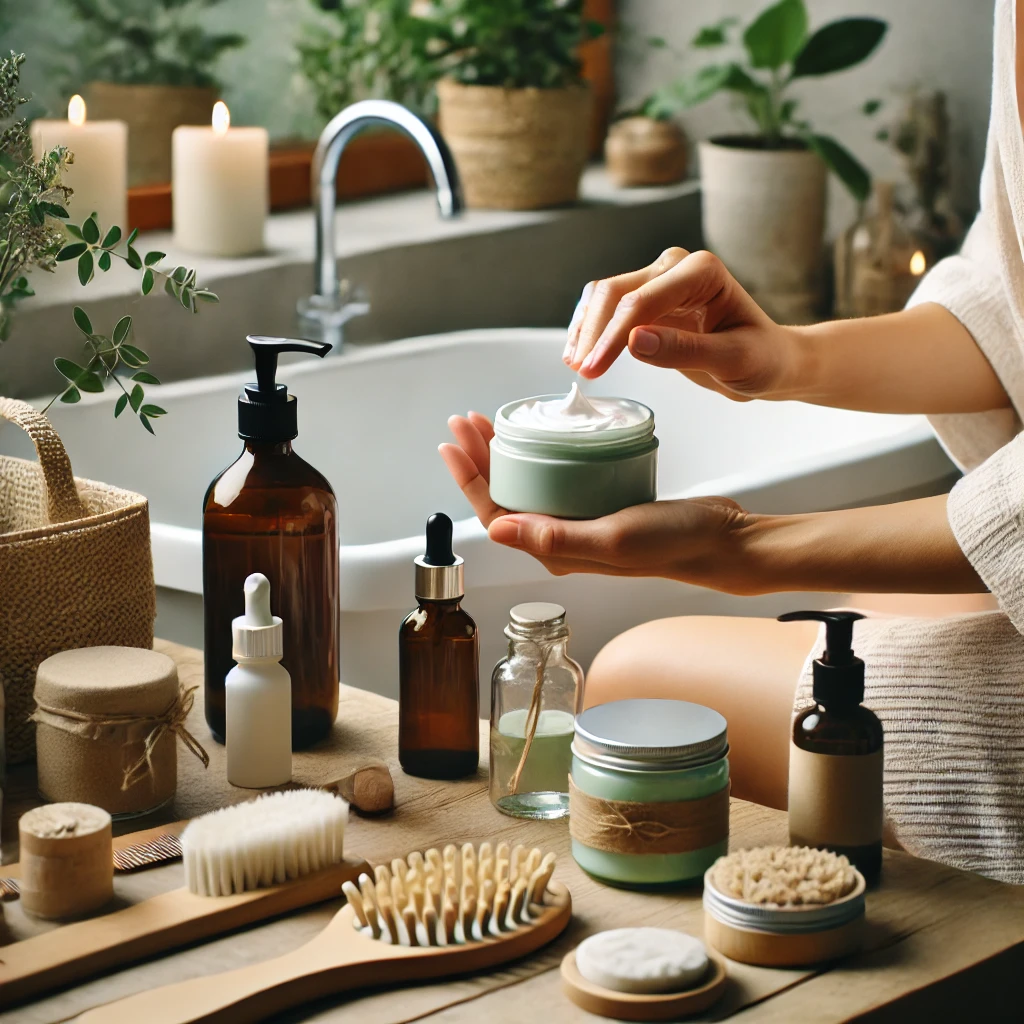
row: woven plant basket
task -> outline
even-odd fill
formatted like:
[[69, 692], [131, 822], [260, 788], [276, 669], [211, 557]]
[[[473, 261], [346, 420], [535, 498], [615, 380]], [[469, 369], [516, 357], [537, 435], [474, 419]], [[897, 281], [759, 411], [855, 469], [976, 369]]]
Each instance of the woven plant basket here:
[[577, 200], [579, 180], [587, 159], [590, 128], [591, 93], [585, 86], [554, 89], [471, 86], [444, 79], [438, 83], [439, 127], [455, 158], [468, 207], [517, 210], [534, 209], [568, 204]]
[[63, 444], [46, 417], [25, 403], [0, 397], [0, 416], [26, 430], [35, 445], [38, 463], [0, 455], [0, 676], [6, 699], [7, 762], [25, 761], [34, 757], [34, 725], [27, 720], [34, 709], [33, 692], [37, 665], [49, 656], [70, 648], [110, 645], [151, 648], [155, 615], [155, 590], [151, 554], [148, 503], [145, 497], [104, 484], [75, 478]]

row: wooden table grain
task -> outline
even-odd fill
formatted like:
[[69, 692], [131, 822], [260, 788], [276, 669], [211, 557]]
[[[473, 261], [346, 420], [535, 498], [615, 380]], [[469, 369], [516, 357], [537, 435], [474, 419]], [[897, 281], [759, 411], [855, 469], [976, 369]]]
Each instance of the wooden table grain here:
[[[582, 1024], [600, 1020], [574, 1006], [561, 992], [558, 964], [565, 952], [594, 930], [640, 924], [674, 927], [702, 936], [703, 928], [699, 887], [670, 893], [637, 893], [605, 887], [582, 873], [571, 859], [566, 822], [518, 822], [492, 809], [486, 792], [486, 756], [476, 777], [449, 784], [404, 776], [397, 763], [397, 703], [343, 686], [338, 720], [330, 740], [295, 757], [295, 780], [307, 783], [328, 782], [374, 757], [388, 762], [396, 782], [396, 810], [379, 819], [353, 818], [346, 839], [347, 848], [376, 864], [433, 845], [470, 840], [524, 842], [558, 852], [557, 879], [569, 886], [574, 899], [574, 922], [560, 940], [539, 954], [486, 976], [367, 993], [309, 1006], [282, 1019], [289, 1021], [357, 1021], [361, 1024], [397, 1024], [418, 1019], [437, 1024], [516, 1024], [540, 1016], [545, 1024]], [[775, 970], [730, 963], [730, 983], [724, 1001], [699, 1019], [769, 1022], [1024, 1020], [1019, 978], [1024, 977], [1024, 890], [896, 852], [886, 851], [882, 882], [868, 896], [868, 940], [864, 953], [818, 970]], [[294, 948], [318, 933], [341, 902], [313, 908], [97, 978], [9, 1011], [0, 1020], [44, 1024], [69, 1020], [86, 1009], [132, 993], [191, 976], [206, 975], [261, 960]], [[223, 749], [210, 741], [199, 700], [189, 724], [212, 755], [207, 771], [182, 749], [179, 756], [179, 791], [175, 803], [158, 815], [118, 826], [122, 832], [196, 814], [253, 795], [225, 783]], [[736, 848], [786, 842], [785, 814], [734, 799], [731, 810], [731, 847]], [[9, 775], [3, 814], [4, 862], [16, 859], [17, 816], [38, 802], [31, 766], [17, 766]], [[180, 863], [115, 879], [119, 899], [136, 901], [183, 884]], [[4, 942], [16, 941], [53, 927], [25, 917], [16, 901], [4, 904]], [[202, 683], [201, 653], [159, 640], [157, 646], [176, 659], [184, 685]], [[486, 730], [482, 722], [482, 751], [486, 751]]]

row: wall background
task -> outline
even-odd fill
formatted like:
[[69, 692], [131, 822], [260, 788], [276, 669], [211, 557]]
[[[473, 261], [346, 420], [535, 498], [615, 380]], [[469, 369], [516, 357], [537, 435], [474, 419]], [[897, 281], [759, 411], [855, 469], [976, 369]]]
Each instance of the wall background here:
[[[867, 64], [831, 78], [803, 82], [796, 91], [806, 114], [819, 129], [839, 137], [877, 175], [899, 178], [897, 156], [873, 137], [878, 127], [897, 113], [901, 91], [915, 86], [946, 91], [953, 125], [954, 200], [967, 214], [977, 208], [977, 182], [983, 158], [990, 96], [993, 0], [808, 0], [812, 28], [842, 15], [871, 14], [888, 20], [891, 28], [882, 48]], [[212, 29], [240, 30], [251, 38], [247, 48], [225, 55], [219, 69], [235, 124], [259, 123], [268, 127], [273, 137], [315, 137], [321, 126], [310, 94], [298, 70], [292, 42], [300, 25], [322, 17], [308, 0], [226, 0], [203, 14]], [[619, 47], [617, 70], [621, 100], [634, 101], [654, 86], [708, 59], [704, 53], [687, 53], [688, 43], [698, 28], [732, 14], [747, 24], [768, 0], [620, 0], [620, 19], [631, 39]], [[0, 46], [27, 51], [26, 84], [36, 97], [36, 110], [61, 111], [65, 102], [46, 73], [47, 62], [58, 59], [75, 35], [61, 0], [0, 0]], [[683, 122], [692, 139], [744, 126], [724, 96], [684, 115]], [[853, 204], [838, 185], [831, 188], [830, 229], [835, 232], [853, 217]], [[683, 57], [637, 45], [650, 34], [665, 37]], [[882, 98], [888, 107], [870, 121], [859, 113], [862, 102], [869, 98]]]

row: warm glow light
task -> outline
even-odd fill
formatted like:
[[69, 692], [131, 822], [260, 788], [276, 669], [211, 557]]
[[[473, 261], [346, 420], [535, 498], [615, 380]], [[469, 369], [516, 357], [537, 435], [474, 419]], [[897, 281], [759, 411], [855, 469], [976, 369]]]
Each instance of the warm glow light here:
[[915, 276], [921, 276], [925, 271], [927, 266], [925, 254], [919, 250], [912, 255], [909, 265], [910, 273]]
[[77, 126], [83, 125], [86, 119], [86, 103], [81, 95], [76, 94], [70, 98], [68, 106], [68, 119], [71, 124]]
[[229, 109], [223, 101], [218, 100], [213, 107], [212, 118], [212, 125], [213, 131], [216, 136], [222, 136], [226, 134], [230, 125], [230, 114]]

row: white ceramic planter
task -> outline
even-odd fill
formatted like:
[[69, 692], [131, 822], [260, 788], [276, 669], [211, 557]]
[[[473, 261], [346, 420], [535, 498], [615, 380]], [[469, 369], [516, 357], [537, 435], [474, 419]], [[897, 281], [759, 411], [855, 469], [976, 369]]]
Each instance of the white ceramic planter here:
[[781, 322], [799, 322], [814, 318], [822, 274], [827, 169], [818, 156], [806, 150], [764, 150], [727, 145], [711, 140], [700, 142], [703, 225], [706, 246], [718, 256], [768, 313]]

